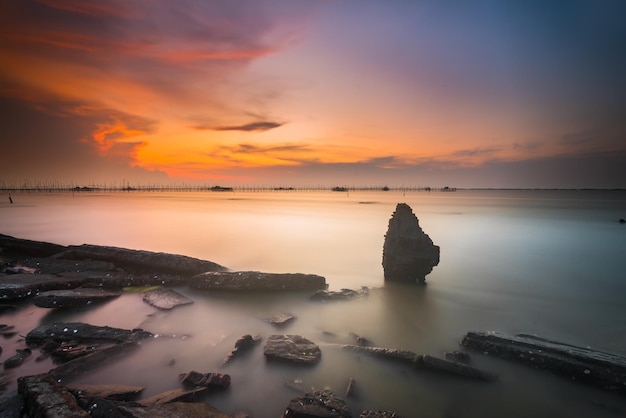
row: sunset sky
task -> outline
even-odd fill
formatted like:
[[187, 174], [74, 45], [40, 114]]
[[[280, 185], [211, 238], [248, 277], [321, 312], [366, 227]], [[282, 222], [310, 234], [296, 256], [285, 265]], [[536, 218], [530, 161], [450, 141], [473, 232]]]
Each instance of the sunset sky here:
[[246, 185], [296, 186], [371, 185], [404, 186], [626, 188], [626, 2], [619, 0], [180, 0], [3, 0], [0, 5], [0, 182], [53, 181], [83, 185], [92, 183]]

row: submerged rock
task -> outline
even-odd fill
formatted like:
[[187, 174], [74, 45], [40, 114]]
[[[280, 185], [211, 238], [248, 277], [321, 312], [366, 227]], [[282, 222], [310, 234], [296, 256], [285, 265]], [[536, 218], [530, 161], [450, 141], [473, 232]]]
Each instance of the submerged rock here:
[[33, 352], [28, 348], [24, 349], [17, 349], [15, 354], [4, 361], [4, 368], [7, 369], [15, 368], [21, 365], [27, 357], [29, 357]]
[[143, 301], [159, 309], [169, 310], [175, 307], [183, 305], [192, 304], [194, 301], [171, 289], [155, 289], [143, 293]]
[[321, 351], [318, 345], [311, 341], [299, 335], [271, 335], [267, 340], [264, 349], [264, 355], [269, 360], [277, 360], [300, 364], [308, 365], [317, 363], [321, 357]]
[[188, 373], [179, 374], [179, 381], [183, 384], [198, 387], [204, 387], [210, 389], [226, 390], [230, 385], [231, 379], [230, 375], [210, 372], [204, 374], [196, 371], [192, 371]]
[[255, 271], [242, 271], [238, 272], [208, 272], [194, 276], [189, 283], [190, 287], [207, 290], [248, 291], [287, 291], [310, 290], [325, 289], [327, 285], [324, 277], [312, 274], [294, 273], [267, 273]]
[[92, 288], [80, 288], [68, 290], [56, 290], [41, 292], [34, 298], [34, 305], [45, 308], [72, 309], [79, 308], [111, 300], [120, 296], [121, 292], [103, 290]]
[[251, 350], [261, 340], [261, 336], [254, 336], [247, 334], [238, 339], [235, 343], [235, 347], [227, 356], [224, 360], [224, 364], [229, 363], [235, 356], [239, 355], [244, 352]]
[[365, 296], [369, 295], [369, 288], [364, 286], [359, 290], [354, 290], [345, 288], [338, 291], [319, 290], [314, 293], [310, 298], [311, 300], [320, 301], [348, 300], [358, 297]]
[[389, 222], [388, 228], [385, 238], [383, 250], [383, 264], [385, 280], [392, 281], [425, 283], [425, 278], [439, 262], [440, 250], [439, 246], [434, 245], [429, 236], [423, 232], [416, 217], [408, 204], [404, 203], [399, 203]]
[[344, 400], [338, 397], [330, 390], [323, 391], [316, 391], [308, 393], [303, 396], [291, 400], [283, 415], [283, 418], [352, 418], [351, 410]]

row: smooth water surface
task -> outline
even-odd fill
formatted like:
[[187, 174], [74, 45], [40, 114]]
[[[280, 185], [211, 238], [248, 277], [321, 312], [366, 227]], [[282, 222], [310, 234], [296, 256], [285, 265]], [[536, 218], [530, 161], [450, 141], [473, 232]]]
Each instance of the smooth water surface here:
[[[87, 243], [175, 253], [211, 260], [235, 270], [315, 273], [326, 277], [330, 289], [371, 287], [369, 297], [346, 302], [309, 302], [309, 294], [219, 294], [177, 289], [196, 303], [163, 313], [142, 302], [140, 294], [129, 293], [105, 305], [81, 312], [54, 312], [24, 304], [18, 311], [0, 316], [0, 323], [15, 324], [22, 335], [41, 323], [76, 321], [127, 328], [142, 327], [159, 335], [136, 354], [78, 379], [90, 383], [123, 383], [147, 385], [144, 397], [178, 387], [177, 374], [191, 370], [228, 372], [234, 380], [228, 392], [209, 395], [205, 400], [228, 413], [248, 411], [258, 418], [278, 417], [297, 392], [290, 386], [328, 388], [342, 396], [350, 376], [356, 379], [360, 397], [348, 400], [356, 416], [362, 409], [389, 409], [409, 417], [450, 417], [549, 416], [554, 417], [625, 416], [626, 399], [520, 366], [474, 353], [474, 365], [500, 374], [501, 381], [490, 384], [416, 372], [401, 365], [340, 350], [336, 344], [353, 343], [350, 333], [357, 333], [378, 345], [440, 356], [456, 348], [466, 331], [495, 330], [511, 333], [524, 332], [626, 355], [626, 227], [616, 221], [626, 217], [626, 193], [603, 191], [460, 191], [454, 192], [233, 192], [31, 193], [13, 194], [13, 204], [3, 197], [0, 206], [0, 234], [67, 245]], [[425, 231], [441, 249], [441, 262], [427, 278], [428, 287], [384, 284], [381, 251], [388, 221], [398, 201], [410, 204]], [[224, 368], [220, 365], [238, 337], [246, 333], [267, 336], [278, 333], [300, 334], [318, 343], [322, 349], [322, 362], [311, 369], [264, 362], [261, 347]], [[284, 329], [276, 329], [261, 319], [282, 312], [293, 313], [298, 318]], [[52, 365], [30, 361], [16, 371], [23, 374], [48, 370]], [[16, 340], [1, 343], [5, 357], [21, 344]]]

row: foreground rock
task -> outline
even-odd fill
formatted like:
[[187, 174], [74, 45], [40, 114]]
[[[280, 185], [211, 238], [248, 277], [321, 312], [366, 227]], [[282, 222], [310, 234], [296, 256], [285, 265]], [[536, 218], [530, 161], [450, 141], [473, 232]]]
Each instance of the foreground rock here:
[[267, 340], [264, 349], [264, 355], [269, 360], [275, 360], [284, 361], [296, 364], [309, 365], [317, 363], [321, 357], [321, 351], [318, 345], [307, 339], [298, 335], [271, 335]]
[[0, 234], [0, 247], [4, 252], [39, 257], [46, 257], [63, 251], [67, 248], [60, 245], [37, 241], [15, 238], [11, 236]]
[[79, 246], [70, 246], [63, 252], [56, 254], [56, 257], [77, 260], [87, 259], [92, 260], [98, 260], [110, 262], [128, 271], [136, 272], [157, 271], [167, 272], [176, 274], [193, 275], [209, 271], [223, 271], [227, 268], [213, 262], [198, 259], [187, 256], [114, 247], [83, 244]]
[[208, 272], [194, 276], [188, 285], [198, 289], [209, 290], [248, 291], [289, 291], [325, 289], [327, 285], [324, 277], [312, 274], [292, 273], [266, 273], [254, 271], [243, 271], [239, 272]]
[[22, 396], [24, 400], [24, 411], [28, 417], [34, 417], [57, 418], [68, 417], [78, 418], [83, 417], [90, 417], [90, 414], [81, 408], [73, 395], [63, 386], [59, 383], [51, 376], [47, 374], [32, 376], [27, 376], [18, 378], [18, 391]]
[[238, 339], [235, 343], [235, 348], [228, 354], [224, 360], [224, 364], [229, 363], [233, 358], [251, 350], [261, 340], [261, 336], [254, 336], [247, 334]]
[[143, 293], [143, 301], [157, 308], [167, 310], [173, 309], [175, 307], [194, 303], [193, 300], [190, 299], [173, 290], [167, 289], [157, 289], [149, 291]]
[[404, 203], [399, 203], [389, 222], [388, 228], [385, 238], [383, 250], [383, 264], [385, 280], [392, 281], [418, 283], [425, 284], [425, 278], [439, 262], [440, 248], [434, 244], [428, 235], [424, 233], [420, 226], [417, 218], [410, 207]]
[[428, 355], [420, 355], [408, 350], [389, 349], [389, 348], [352, 345], [345, 345], [341, 348], [348, 350], [357, 352], [370, 354], [379, 357], [402, 362], [409, 364], [417, 370], [422, 370], [448, 374], [470, 379], [484, 381], [493, 381], [498, 379], [497, 375], [476, 368], [463, 363], [439, 358]]
[[122, 292], [110, 291], [93, 288], [80, 288], [69, 290], [56, 290], [41, 292], [34, 297], [34, 305], [44, 308], [73, 309], [80, 308], [108, 301], [116, 298], [120, 296]]
[[361, 413], [361, 414], [359, 418], [403, 418], [403, 417], [393, 412], [387, 411], [376, 411], [366, 410]]
[[135, 403], [129, 403], [117, 402], [95, 398], [85, 398], [79, 400], [80, 405], [89, 412], [89, 416], [93, 418], [198, 418], [231, 418], [231, 417], [208, 404], [204, 402], [175, 402], [145, 406]]
[[616, 355], [583, 347], [576, 346], [526, 334], [520, 334], [513, 336], [495, 332], [469, 332], [463, 337], [461, 344], [466, 347], [471, 348], [496, 357], [518, 361], [536, 368], [546, 370], [558, 375], [590, 385], [610, 391], [626, 394], [626, 358]]
[[328, 389], [323, 391], [316, 391], [308, 393], [303, 396], [291, 400], [284, 413], [282, 418], [351, 418], [352, 416], [350, 409], [343, 399], [338, 397]]
[[190, 386], [201, 387], [212, 389], [225, 390], [230, 386], [231, 380], [230, 375], [210, 372], [205, 374], [195, 371], [190, 371], [192, 372], [179, 374], [179, 380], [182, 384]]
[[118, 385], [68, 385], [67, 388], [71, 393], [78, 397], [82, 396], [120, 401], [129, 401], [134, 399], [139, 396], [144, 389], [142, 386]]

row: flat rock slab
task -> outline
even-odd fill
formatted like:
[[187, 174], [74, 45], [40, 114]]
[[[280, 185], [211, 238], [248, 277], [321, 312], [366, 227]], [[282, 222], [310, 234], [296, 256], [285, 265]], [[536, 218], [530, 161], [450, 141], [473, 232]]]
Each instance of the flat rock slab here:
[[299, 335], [271, 335], [267, 340], [264, 349], [264, 355], [269, 360], [277, 360], [300, 364], [308, 365], [317, 363], [321, 357], [321, 351], [318, 345], [311, 341]]
[[95, 398], [83, 398], [79, 400], [81, 405], [85, 410], [88, 410], [92, 418], [201, 418], [231, 418], [231, 417], [208, 404], [204, 402], [190, 403], [192, 402], [175, 402], [164, 404], [159, 404], [146, 407], [135, 403], [125, 403]]
[[158, 405], [173, 402], [187, 401], [194, 400], [200, 394], [208, 391], [208, 388], [203, 386], [187, 390], [183, 389], [176, 389], [160, 393], [151, 397], [140, 400], [138, 403], [144, 406]]
[[0, 274], [0, 300], [4, 301], [9, 300], [15, 300], [33, 297], [39, 293], [44, 291], [76, 288], [85, 284], [85, 279], [74, 279], [62, 278], [54, 275], [44, 274], [31, 274], [25, 273], [23, 274]]
[[60, 245], [44, 242], [21, 239], [10, 236], [0, 234], [0, 248], [8, 252], [24, 255], [35, 256], [49, 256], [60, 252], [66, 249], [66, 247]]
[[155, 289], [143, 293], [143, 301], [157, 308], [167, 310], [183, 305], [192, 304], [194, 301], [171, 289]]
[[26, 343], [37, 345], [49, 340], [56, 341], [61, 343], [70, 341], [83, 342], [102, 341], [116, 343], [120, 343], [133, 340], [136, 341], [143, 339], [152, 337], [154, 335], [140, 329], [131, 330], [116, 328], [105, 326], [96, 326], [84, 323], [62, 322], [48, 325], [43, 325], [35, 328], [28, 333], [26, 337]]
[[200, 289], [209, 290], [244, 291], [289, 291], [325, 289], [327, 285], [324, 277], [312, 274], [294, 273], [267, 273], [255, 271], [242, 271], [238, 272], [208, 272], [194, 276], [190, 281], [189, 286]]
[[56, 290], [41, 292], [34, 298], [34, 305], [44, 308], [51, 308], [68, 309], [79, 308], [108, 301], [116, 298], [120, 296], [122, 292], [109, 291], [101, 289], [91, 288], [77, 288], [79, 289], [61, 290]]
[[118, 270], [114, 264], [105, 261], [83, 260], [69, 260], [61, 259], [51, 256], [52, 257], [40, 258], [29, 258], [21, 260], [20, 264], [30, 269], [35, 269], [36, 272], [42, 274], [49, 274], [60, 275], [64, 273], [78, 273], [91, 271], [106, 272], [110, 273]]
[[626, 394], [626, 358], [621, 356], [585, 347], [581, 347], [528, 334], [509, 335], [496, 332], [469, 332], [462, 338], [461, 345], [497, 357], [516, 361], [563, 376], [569, 379], [610, 391]]
[[351, 418], [352, 416], [350, 409], [343, 399], [338, 397], [332, 392], [328, 390], [306, 393], [305, 395], [291, 400], [284, 413], [282, 418]]
[[107, 246], [101, 246], [84, 244], [79, 246], [70, 246], [64, 251], [56, 255], [56, 257], [67, 259], [78, 260], [86, 259], [110, 262], [117, 266], [129, 271], [140, 272], [166, 272], [187, 275], [194, 275], [209, 271], [222, 271], [227, 269], [225, 267], [210, 261], [202, 260], [182, 255], [146, 251]]
[[129, 401], [137, 397], [145, 388], [141, 386], [121, 385], [68, 385], [67, 389], [77, 396], [83, 396], [121, 401]]
[[271, 316], [273, 317], [264, 318], [265, 321], [272, 325], [279, 328], [285, 326], [290, 322], [296, 319], [296, 317], [295, 316], [288, 313], [282, 313]]

